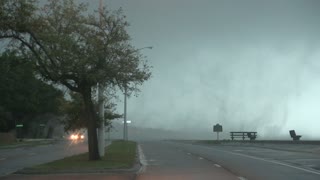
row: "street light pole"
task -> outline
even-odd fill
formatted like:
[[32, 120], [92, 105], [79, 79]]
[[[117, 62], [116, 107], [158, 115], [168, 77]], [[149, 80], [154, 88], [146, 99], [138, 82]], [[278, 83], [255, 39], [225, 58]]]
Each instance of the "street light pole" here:
[[123, 138], [124, 140], [128, 140], [127, 131], [127, 85], [125, 85], [124, 101], [124, 125]]
[[98, 142], [99, 153], [100, 157], [103, 157], [105, 153], [105, 133], [104, 116], [104, 99], [103, 94], [104, 88], [102, 84], [100, 83], [99, 82], [98, 89], [98, 97], [99, 119], [100, 121], [98, 131], [98, 136], [99, 144]]
[[[127, 142], [128, 138], [128, 133], [127, 118], [127, 81], [124, 88], [125, 93], [124, 91], [124, 120], [123, 135], [123, 140], [126, 140]], [[146, 47], [140, 48], [136, 50], [131, 52], [130, 54], [129, 52], [129, 55], [144, 49], [151, 49], [154, 47], [150, 46], [148, 46]]]
[[[99, 119], [100, 121], [98, 131], [98, 149], [100, 157], [103, 157], [105, 153], [105, 133], [104, 116], [104, 98], [103, 96], [104, 88], [102, 83], [99, 83], [97, 88], [98, 94], [98, 103]], [[102, 0], [100, 0], [99, 5], [100, 20], [101, 20], [102, 6]]]

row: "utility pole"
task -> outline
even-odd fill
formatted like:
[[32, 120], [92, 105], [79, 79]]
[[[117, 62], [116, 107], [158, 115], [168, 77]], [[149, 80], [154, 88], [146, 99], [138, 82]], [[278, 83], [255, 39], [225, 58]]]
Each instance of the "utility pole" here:
[[99, 142], [98, 145], [99, 149], [99, 153], [100, 157], [103, 157], [105, 153], [105, 133], [104, 116], [104, 104], [103, 89], [104, 91], [103, 85], [99, 84], [98, 87], [98, 98], [99, 114], [99, 118], [100, 122], [98, 130], [98, 138]]
[[[103, 84], [99, 83], [98, 86], [98, 98], [99, 114], [99, 118], [100, 122], [98, 130], [98, 148], [100, 157], [103, 157], [105, 153], [105, 133], [104, 116], [104, 100], [103, 93], [104, 89]], [[102, 0], [100, 0], [99, 6], [100, 20], [100, 24], [101, 22], [102, 4]]]
[[[124, 120], [123, 124], [124, 122], [123, 131], [123, 140], [128, 140], [128, 128], [127, 123], [128, 125], [127, 120], [127, 93], [128, 95], [127, 90], [128, 82], [126, 82], [124, 91], [125, 91], [124, 94]], [[134, 51], [133, 51], [130, 53], [129, 54], [135, 53], [141, 50], [146, 49], [151, 49], [154, 47], [150, 46], [145, 47], [141, 48], [140, 48]]]
[[124, 101], [124, 125], [123, 136], [123, 140], [128, 140], [127, 131], [127, 83], [125, 86]]

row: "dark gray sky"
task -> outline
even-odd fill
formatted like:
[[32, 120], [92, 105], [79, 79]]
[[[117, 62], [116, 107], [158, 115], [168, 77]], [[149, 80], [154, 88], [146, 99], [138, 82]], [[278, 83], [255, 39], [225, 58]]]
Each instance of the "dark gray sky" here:
[[[197, 134], [212, 136], [212, 125], [218, 123], [223, 124], [225, 137], [231, 131], [245, 130], [258, 132], [259, 137], [267, 139], [284, 137], [289, 139], [288, 130], [294, 129], [305, 138], [313, 139], [320, 138], [319, 124], [320, 118], [320, 0], [162, 0], [102, 0], [111, 9], [122, 7], [131, 25], [128, 30], [132, 38], [132, 43], [138, 48], [149, 46], [154, 46], [152, 50], [142, 50], [153, 67], [153, 77], [141, 87], [141, 94], [137, 97], [131, 97], [128, 101], [128, 118], [136, 126], [193, 132]], [[80, 0], [89, 2], [91, 9], [97, 9], [99, 5], [99, 0]], [[123, 102], [119, 102], [119, 113], [123, 112]], [[47, 0], [38, 0], [42, 3]]]
[[[133, 97], [128, 100], [128, 119], [138, 126], [155, 127], [174, 130], [178, 129], [205, 131], [211, 131], [213, 124], [218, 123], [222, 124], [226, 132], [234, 130], [256, 130], [262, 137], [269, 138], [285, 135], [288, 139], [288, 130], [293, 129], [309, 138], [320, 138], [320, 132], [318, 128], [320, 120], [320, 41], [319, 37], [320, 29], [320, 1], [313, 0], [198, 0], [103, 0], [112, 9], [122, 7], [131, 24], [129, 31], [133, 39], [133, 44], [137, 47], [154, 46], [153, 50], [143, 50], [153, 68], [153, 78], [145, 83], [138, 98]], [[120, 103], [119, 112], [122, 112], [122, 104]], [[91, 6], [96, 6], [92, 1]]]

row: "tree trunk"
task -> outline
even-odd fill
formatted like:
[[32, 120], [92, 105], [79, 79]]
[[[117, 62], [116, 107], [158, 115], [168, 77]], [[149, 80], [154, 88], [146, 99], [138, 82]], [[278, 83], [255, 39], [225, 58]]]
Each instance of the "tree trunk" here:
[[95, 113], [93, 104], [91, 96], [91, 88], [88, 88], [82, 93], [84, 102], [87, 119], [87, 123], [88, 139], [89, 159], [90, 160], [99, 160], [100, 158], [98, 149], [97, 130], [97, 119]]

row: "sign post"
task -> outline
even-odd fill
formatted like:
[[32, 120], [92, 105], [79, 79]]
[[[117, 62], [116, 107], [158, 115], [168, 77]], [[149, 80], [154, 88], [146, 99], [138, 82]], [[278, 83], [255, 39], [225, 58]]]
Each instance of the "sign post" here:
[[222, 130], [222, 126], [218, 124], [217, 124], [213, 126], [213, 132], [216, 132], [217, 134], [217, 139], [219, 142], [219, 132], [220, 132], [224, 131]]
[[23, 138], [22, 137], [22, 132], [23, 124], [16, 124], [16, 137], [19, 139]]
[[40, 130], [39, 135], [42, 139], [43, 138], [45, 137], [44, 132], [45, 128], [45, 124], [39, 124]]

